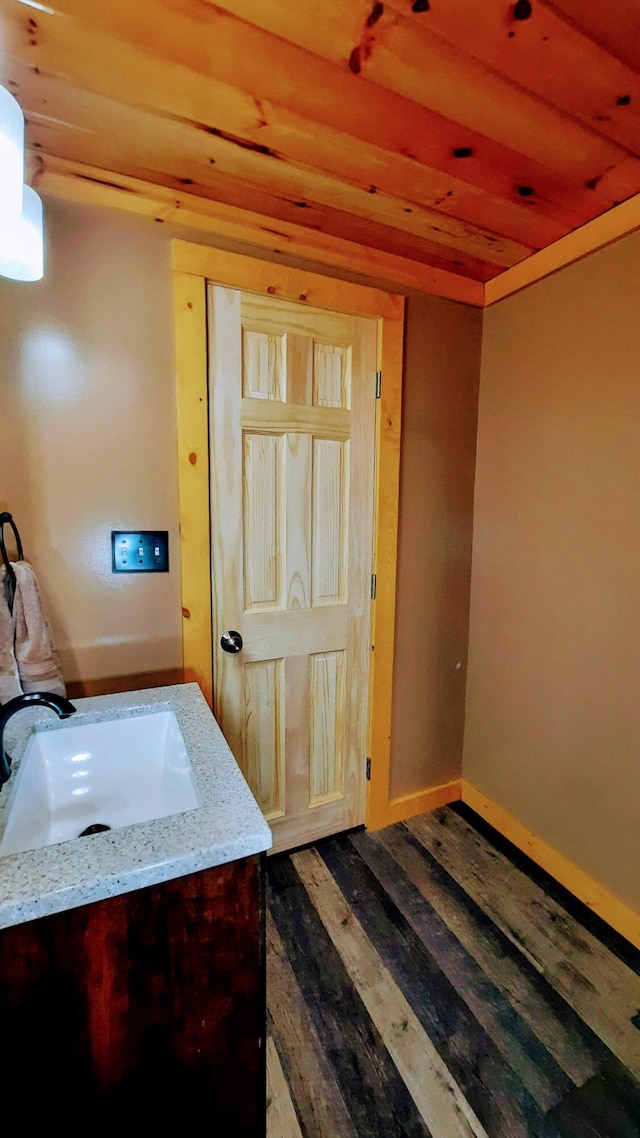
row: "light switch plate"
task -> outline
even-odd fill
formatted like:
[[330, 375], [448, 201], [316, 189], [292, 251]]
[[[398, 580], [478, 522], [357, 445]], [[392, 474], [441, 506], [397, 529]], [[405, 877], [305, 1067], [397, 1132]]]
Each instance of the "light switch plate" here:
[[112, 572], [117, 573], [154, 572], [167, 572], [169, 568], [168, 541], [168, 531], [112, 531]]

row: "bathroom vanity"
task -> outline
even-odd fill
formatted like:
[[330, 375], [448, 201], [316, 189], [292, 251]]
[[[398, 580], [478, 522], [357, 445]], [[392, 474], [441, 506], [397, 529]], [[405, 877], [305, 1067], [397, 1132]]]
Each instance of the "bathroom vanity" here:
[[[5, 1093], [17, 1094], [30, 1124], [58, 1121], [74, 1130], [199, 1124], [216, 1134], [252, 1138], [265, 1134], [265, 979], [262, 859], [272, 836], [196, 684], [75, 701], [78, 711], [69, 724], [139, 716], [145, 710], [174, 710], [191, 764], [199, 804], [193, 809], [0, 857], [0, 1020], [7, 1058], [4, 1073]], [[16, 716], [6, 742], [15, 763], [12, 778], [0, 797], [0, 842], [11, 810], [11, 789], [32, 731], [66, 729], [37, 711]]]

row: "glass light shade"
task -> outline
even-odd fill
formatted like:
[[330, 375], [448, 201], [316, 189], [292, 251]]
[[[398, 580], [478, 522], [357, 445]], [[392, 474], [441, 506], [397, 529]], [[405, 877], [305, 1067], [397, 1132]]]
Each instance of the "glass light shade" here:
[[10, 216], [17, 219], [22, 211], [24, 171], [24, 115], [16, 99], [4, 88], [0, 86], [0, 220]]
[[0, 215], [0, 275], [16, 280], [25, 281], [36, 281], [43, 277], [44, 263], [43, 214], [41, 198], [30, 186], [23, 185], [23, 205], [21, 214], [16, 218], [4, 218]]

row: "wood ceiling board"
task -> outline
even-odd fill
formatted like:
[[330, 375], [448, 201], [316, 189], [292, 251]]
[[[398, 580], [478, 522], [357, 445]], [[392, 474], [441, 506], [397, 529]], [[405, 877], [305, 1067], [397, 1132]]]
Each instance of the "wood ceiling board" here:
[[[526, 18], [514, 20], [514, 5], [506, 0], [448, 0], [415, 14], [411, 0], [332, 0], [314, 9], [286, 0], [58, 0], [39, 10], [16, 0], [0, 0], [0, 64], [29, 114], [28, 138], [39, 151], [87, 164], [108, 182], [114, 171], [144, 183], [155, 182], [177, 200], [185, 186], [193, 199], [211, 201], [213, 210], [240, 206], [244, 213], [262, 217], [273, 243], [291, 225], [323, 240], [360, 244], [418, 266], [423, 259], [458, 297], [463, 273], [471, 286], [487, 280], [488, 296], [554, 260], [537, 255], [575, 247], [568, 238], [584, 233], [616, 203], [640, 194], [640, 79], [637, 64], [597, 17], [595, 0], [533, 0], [519, 4]], [[630, 34], [634, 33], [627, 9], [640, 10], [640, 0], [611, 1]]]
[[256, 147], [267, 147], [296, 166], [319, 169], [341, 180], [368, 187], [372, 184], [385, 195], [405, 198], [406, 211], [420, 204], [503, 236], [534, 250], [547, 245], [583, 221], [571, 211], [552, 206], [541, 213], [539, 202], [520, 197], [512, 202], [403, 156], [327, 127], [320, 127], [287, 110], [263, 103], [259, 111], [253, 97], [177, 65], [167, 75], [167, 65], [117, 40], [80, 27], [74, 22], [41, 16], [35, 46], [24, 34], [23, 20], [4, 24], [2, 71], [13, 92], [33, 106], [34, 91], [54, 105], [56, 93], [49, 91], [49, 80], [55, 76], [69, 79], [74, 87], [109, 97], [117, 90], [119, 102], [188, 122], [204, 124], [212, 106], [216, 106], [218, 129]]
[[283, 222], [279, 226], [279, 232], [274, 231], [272, 218], [184, 192], [175, 192], [160, 185], [121, 175], [113, 175], [108, 181], [103, 171], [80, 163], [36, 153], [28, 157], [34, 172], [32, 180], [41, 192], [63, 200], [121, 209], [164, 222], [183, 226], [330, 266], [406, 288], [437, 295], [480, 308], [484, 302], [484, 285], [421, 263]]
[[267, 154], [211, 134], [189, 123], [153, 114], [73, 88], [72, 84], [16, 63], [10, 69], [32, 128], [31, 143], [42, 143], [42, 137], [35, 130], [36, 125], [65, 124], [80, 131], [88, 152], [73, 155], [92, 164], [97, 164], [95, 145], [106, 136], [125, 152], [158, 156], [145, 159], [151, 169], [157, 162], [166, 163], [166, 171], [206, 188], [215, 173], [223, 173], [292, 201], [307, 200], [375, 221], [398, 226], [421, 238], [499, 266], [515, 264], [533, 249], [427, 208], [411, 198], [395, 199], [371, 189], [369, 183], [354, 185], [305, 168], [299, 168]]
[[394, 1], [393, 13], [411, 29], [418, 27], [444, 40], [553, 106], [577, 119], [590, 129], [613, 140], [636, 154], [640, 154], [640, 75], [540, 0], [531, 4], [531, 16], [525, 20], [515, 20], [513, 6], [501, 0], [447, 0], [446, 4], [433, 4], [427, 13], [420, 15], [412, 12], [410, 2]]
[[[278, 158], [249, 149], [180, 121], [168, 119], [73, 87], [64, 81], [15, 66], [13, 72], [19, 79], [23, 108], [30, 124], [30, 145], [46, 144], [39, 127], [75, 130], [83, 153], [76, 149], [73, 156], [94, 165], [103, 165], [104, 159], [97, 159], [106, 138], [113, 142], [113, 169], [124, 171], [125, 154], [131, 155], [160, 174], [165, 171], [209, 190], [214, 197], [217, 173], [236, 178], [242, 185], [265, 189], [270, 193], [294, 203], [301, 200], [401, 229], [448, 251], [447, 256], [464, 259], [465, 255], [499, 266], [511, 266], [530, 254], [532, 248], [421, 206], [410, 198], [396, 199], [372, 190], [368, 184], [357, 186], [309, 169], [295, 167]], [[46, 148], [53, 147], [51, 132]]]
[[[543, 212], [551, 201], [576, 214], [573, 224], [581, 224], [622, 197], [609, 174], [610, 185], [589, 191], [584, 180], [600, 177], [608, 166], [614, 166], [611, 149], [606, 150], [606, 160], [573, 170], [571, 153], [562, 155], [561, 172], [532, 161], [525, 154], [511, 150], [418, 104], [353, 75], [344, 64], [336, 65], [213, 8], [190, 0], [140, 0], [132, 5], [126, 0], [111, 0], [110, 4], [87, 4], [86, 0], [52, 0], [57, 11], [78, 17], [79, 22], [136, 46], [139, 51], [167, 63], [176, 63], [292, 111], [315, 123], [320, 123], [398, 153], [517, 202], [520, 185], [535, 187], [538, 210]], [[37, 47], [41, 25], [46, 28], [46, 13], [23, 17], [27, 11], [14, 0], [1, 0], [0, 12], [22, 12], [27, 42]], [[472, 150], [472, 160], [454, 158], [454, 150], [461, 147]], [[629, 193], [640, 191], [640, 162], [636, 169], [636, 183]], [[210, 114], [209, 125], [216, 126], [214, 113]]]
[[605, 3], [585, 3], [585, 0], [545, 0], [548, 6], [571, 21], [614, 56], [636, 71], [640, 73], [640, 7], [631, 0], [609, 0]]
[[27, 139], [30, 146], [39, 153], [58, 156], [96, 167], [107, 181], [113, 173], [121, 173], [148, 182], [155, 182], [173, 190], [183, 190], [187, 185], [192, 193], [250, 210], [259, 211], [271, 218], [273, 232], [277, 233], [281, 220], [300, 225], [299, 217], [304, 216], [304, 225], [346, 240], [426, 262], [438, 269], [446, 269], [474, 280], [486, 280], [500, 271], [499, 266], [387, 226], [371, 222], [361, 216], [311, 203], [304, 211], [297, 208], [293, 200], [268, 193], [260, 187], [220, 173], [215, 169], [201, 182], [202, 164], [185, 159], [183, 154], [173, 158], [161, 145], [154, 147], [148, 141], [144, 144], [107, 136], [103, 131], [93, 132], [87, 127], [79, 128], [42, 118], [36, 114], [27, 123]]
[[[358, 36], [346, 44], [340, 30], [354, 25], [353, 0], [337, 0], [329, 6], [323, 6], [310, 18], [304, 6], [293, 6], [286, 0], [265, 3], [261, 0], [221, 0], [221, 5], [241, 17], [282, 35], [286, 26], [286, 38], [336, 64], [357, 69], [359, 74], [436, 112], [570, 177], [579, 170], [585, 182], [625, 157], [624, 149], [580, 122], [565, 107], [555, 107], [538, 92], [530, 92], [509, 76], [508, 31], [502, 36], [505, 57], [499, 70], [465, 51], [477, 36], [488, 46], [492, 33], [487, 11], [492, 14], [496, 6], [495, 0], [454, 0], [452, 26], [458, 28], [455, 43], [430, 33], [432, 10], [416, 16], [407, 5], [409, 20], [387, 5], [357, 3], [362, 20]], [[581, 72], [574, 67], [570, 75], [578, 91], [582, 91]], [[580, 38], [563, 22], [569, 37]], [[502, 11], [508, 14], [513, 6], [502, 3]], [[381, 11], [372, 27], [369, 22], [376, 11]], [[620, 94], [615, 83], [611, 98]], [[618, 67], [617, 61], [610, 60], [611, 69]], [[533, 0], [536, 13], [539, 0]], [[599, 58], [609, 60], [604, 52]]]

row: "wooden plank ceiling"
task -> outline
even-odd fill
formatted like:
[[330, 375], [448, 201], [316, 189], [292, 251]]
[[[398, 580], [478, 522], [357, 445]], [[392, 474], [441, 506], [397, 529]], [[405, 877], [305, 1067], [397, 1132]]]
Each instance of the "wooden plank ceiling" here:
[[42, 172], [65, 160], [65, 169], [98, 181], [116, 173], [154, 183], [181, 195], [209, 199], [391, 254], [477, 282], [487, 281], [640, 191], [640, 0], [325, 0], [321, 4], [287, 0], [36, 0], [0, 0], [0, 82], [14, 92], [26, 112], [28, 144]]

